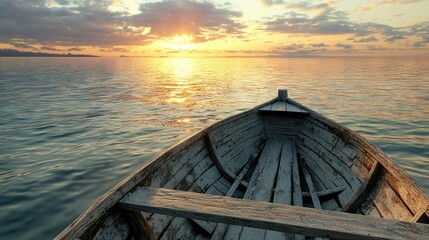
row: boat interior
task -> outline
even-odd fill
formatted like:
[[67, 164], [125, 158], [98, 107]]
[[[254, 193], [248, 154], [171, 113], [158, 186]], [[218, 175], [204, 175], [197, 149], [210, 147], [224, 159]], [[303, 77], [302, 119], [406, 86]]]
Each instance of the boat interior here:
[[[89, 211], [84, 217], [91, 215], [91, 211], [100, 211], [99, 216], [83, 230], [80, 239], [323, 239], [331, 238], [346, 239], [370, 239], [359, 235], [351, 223], [362, 224], [362, 231], [384, 232], [379, 229], [374, 229], [362, 220], [363, 215], [371, 216], [368, 221], [381, 218], [417, 223], [419, 228], [427, 228], [429, 221], [428, 199], [421, 189], [377, 148], [350, 130], [287, 98], [280, 98], [215, 124], [168, 150], [123, 181], [102, 199], [103, 206]], [[336, 212], [346, 220], [335, 223], [336, 216], [326, 211]], [[294, 225], [294, 217], [300, 217], [297, 221], [302, 222]], [[266, 212], [257, 211], [266, 207]], [[390, 230], [385, 227], [384, 231], [388, 234]]]

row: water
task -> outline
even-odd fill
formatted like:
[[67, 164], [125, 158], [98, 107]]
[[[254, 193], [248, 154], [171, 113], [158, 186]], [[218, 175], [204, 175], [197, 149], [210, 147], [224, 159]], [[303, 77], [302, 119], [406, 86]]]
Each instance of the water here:
[[360, 133], [382, 149], [409, 174], [429, 193], [429, 59], [158, 59], [136, 58], [0, 58], [0, 239], [48, 239], [56, 235], [101, 195], [140, 165], [185, 137], [217, 121], [275, 97], [278, 88], [288, 87], [291, 97]]

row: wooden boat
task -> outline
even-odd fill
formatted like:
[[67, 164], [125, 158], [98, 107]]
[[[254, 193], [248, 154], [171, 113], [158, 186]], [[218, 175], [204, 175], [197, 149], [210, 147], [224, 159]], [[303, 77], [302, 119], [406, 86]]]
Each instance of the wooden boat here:
[[404, 172], [376, 147], [354, 132], [288, 98], [286, 90], [279, 90], [279, 97], [262, 105], [214, 124], [180, 143], [145, 164], [109, 191], [55, 238], [58, 239], [306, 239], [429, 239], [429, 198]]

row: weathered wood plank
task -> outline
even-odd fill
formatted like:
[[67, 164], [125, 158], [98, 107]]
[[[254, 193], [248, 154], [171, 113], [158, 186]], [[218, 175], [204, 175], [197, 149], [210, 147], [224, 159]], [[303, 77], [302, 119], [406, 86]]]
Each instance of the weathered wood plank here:
[[301, 155], [307, 159], [307, 166], [311, 169], [315, 176], [319, 178], [326, 188], [334, 188], [340, 186], [344, 186], [347, 188], [338, 195], [338, 199], [341, 205], [342, 206], [346, 204], [354, 193], [351, 188], [345, 180], [338, 174], [336, 170], [332, 168], [329, 164], [322, 160], [320, 160], [319, 156], [313, 152], [305, 145], [301, 144], [297, 144], [297, 149]]
[[413, 222], [429, 224], [429, 207], [426, 209], [424, 209], [419, 212], [413, 217], [411, 221]]
[[398, 196], [386, 181], [382, 181], [379, 188], [378, 187], [377, 193], [372, 193], [372, 197], [375, 204], [377, 208], [381, 215], [385, 218], [400, 220], [407, 221], [412, 221], [413, 216], [409, 210]]
[[[221, 177], [217, 169], [213, 164], [209, 157], [205, 158], [192, 169], [188, 174], [188, 175], [181, 180], [180, 183], [175, 186], [170, 187], [179, 190], [184, 190], [198, 192], [204, 192]], [[148, 219], [149, 225], [153, 228], [155, 233], [159, 235], [164, 229], [172, 220], [172, 216], [162, 215], [158, 215], [156, 214], [151, 216]]]
[[313, 183], [313, 181], [307, 166], [304, 158], [300, 157], [300, 163], [303, 174], [309, 190], [310, 196], [312, 200], [314, 208], [318, 209], [322, 209], [320, 201], [318, 196], [317, 191]]
[[[210, 158], [211, 158], [218, 170], [220, 172], [223, 177], [232, 182], [238, 177], [226, 167], [224, 166], [223, 162], [220, 158], [216, 151], [213, 147], [213, 145], [210, 139], [210, 135], [208, 134], [204, 137], [206, 144], [206, 146], [208, 150]], [[242, 187], [247, 187], [248, 185], [249, 184], [241, 181], [240, 184], [244, 186]]]
[[[272, 190], [274, 186], [275, 182], [276, 173], [278, 169], [282, 144], [281, 140], [277, 139], [270, 139], [271, 145], [267, 143], [267, 147], [262, 151], [261, 158], [253, 174], [249, 183], [249, 187], [244, 196], [245, 199], [251, 199], [257, 201], [270, 201], [272, 194]], [[240, 238], [245, 240], [250, 239], [263, 239], [265, 232], [264, 230], [245, 227], [241, 230]], [[228, 234], [227, 232], [226, 238], [228, 238]]]
[[284, 102], [276, 102], [272, 104], [271, 111], [286, 111], [286, 103]]
[[307, 119], [310, 121], [315, 122], [321, 126], [325, 127], [326, 129], [357, 148], [358, 157], [361, 162], [365, 164], [368, 169], [372, 167], [367, 163], [372, 164], [371, 161], [375, 160], [381, 163], [385, 169], [401, 182], [404, 188], [408, 189], [409, 193], [419, 200], [417, 201], [424, 205], [428, 204], [429, 200], [421, 188], [415, 184], [415, 182], [406, 174], [385, 154], [378, 148], [360, 135], [343, 126], [300, 104], [290, 99], [287, 101], [303, 108], [309, 112]]
[[402, 200], [413, 213], [414, 214], [418, 213], [422, 209], [426, 209], [429, 203], [424, 201], [424, 199], [418, 196], [415, 196], [410, 188], [408, 187], [395, 176], [393, 176], [390, 172], [386, 172], [384, 176], [385, 177], [385, 181], [389, 183], [389, 184], [395, 192], [399, 195]]
[[[250, 167], [254, 162], [254, 161], [258, 160], [258, 155], [259, 157], [260, 152], [256, 152], [250, 159], [240, 173], [235, 181], [231, 186], [231, 187], [226, 194], [227, 197], [231, 197], [233, 195], [237, 188], [240, 182], [246, 174]], [[222, 239], [228, 226], [227, 224], [219, 223], [215, 228], [212, 235], [211, 240], [218, 240]]]
[[105, 223], [99, 230], [94, 237], [93, 240], [105, 240], [109, 239], [116, 240], [125, 240], [128, 236], [130, 233], [130, 227], [125, 221], [122, 215], [118, 214], [113, 214], [107, 218]]
[[[299, 157], [300, 161], [299, 161], [305, 180], [307, 184], [314, 208], [317, 209], [322, 209], [322, 208], [318, 195], [308, 168], [306, 164], [305, 160], [303, 157]], [[318, 238], [318, 237], [314, 239], [317, 240], [324, 240], [324, 238]]]
[[[344, 186], [338, 186], [340, 187], [335, 187], [333, 188], [320, 191], [315, 192], [320, 200], [327, 199], [334, 197], [345, 190], [347, 188]], [[311, 198], [311, 197], [309, 192], [302, 192], [303, 198]]]
[[294, 137], [294, 136], [298, 135], [299, 131], [301, 125], [303, 120], [302, 118], [298, 116], [290, 117], [285, 117], [273, 115], [263, 115], [262, 118], [264, 121], [264, 126], [266, 134], [268, 138]]
[[[279, 167], [277, 175], [276, 186], [274, 193], [273, 202], [278, 203], [290, 205], [292, 204], [292, 161], [293, 157], [292, 156], [293, 152], [297, 153], [291, 149], [296, 147], [292, 139], [286, 139], [283, 141], [280, 160]], [[265, 236], [265, 240], [279, 240], [292, 239], [293, 236], [281, 232], [271, 231], [266, 231]]]
[[357, 211], [357, 210], [362, 204], [366, 199], [368, 195], [379, 179], [380, 181], [381, 172], [383, 168], [381, 164], [378, 163], [380, 162], [375, 162], [371, 170], [367, 179], [361, 186], [357, 192], [353, 196], [345, 206], [343, 206], [342, 211], [344, 212], [353, 213]]
[[[292, 148], [292, 173], [293, 193], [293, 205], [296, 206], [303, 206], [303, 202], [301, 185], [300, 180], [299, 166], [297, 158], [296, 148]], [[305, 240], [305, 236], [301, 235], [295, 235], [295, 240]]]
[[157, 239], [155, 234], [153, 230], [150, 226], [145, 218], [140, 212], [136, 211], [123, 210], [122, 212], [124, 215], [125, 221], [127, 222], [131, 229], [131, 233], [134, 237], [137, 240], [155, 240]]
[[390, 220], [358, 215], [285, 205], [245, 200], [226, 197], [165, 189], [139, 188], [132, 193], [127, 194], [120, 202], [121, 207], [132, 210], [155, 212], [162, 214], [171, 214], [175, 216], [232, 224], [237, 224], [245, 226], [292, 233], [315, 237], [324, 237], [340, 239], [427, 239], [429, 235], [429, 227], [425, 224]]
[[354, 192], [358, 191], [358, 190], [361, 185], [361, 181], [358, 177], [355, 171], [351, 170], [350, 168], [334, 155], [329, 151], [318, 144], [311, 138], [306, 137], [304, 138], [299, 137], [298, 139], [302, 145], [305, 145], [313, 152], [322, 160], [329, 164], [332, 168], [336, 170], [348, 184]]

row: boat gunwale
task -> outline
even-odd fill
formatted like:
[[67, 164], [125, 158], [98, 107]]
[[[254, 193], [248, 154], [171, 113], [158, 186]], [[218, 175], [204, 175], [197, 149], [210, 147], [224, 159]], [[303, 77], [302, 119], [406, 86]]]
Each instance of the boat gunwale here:
[[201, 138], [208, 133], [222, 126], [224, 123], [233, 121], [243, 116], [258, 112], [260, 108], [273, 103], [278, 100], [275, 98], [264, 103], [216, 122], [188, 137], [180, 141], [167, 149], [156, 156], [145, 162], [138, 168], [131, 173], [103, 195], [91, 205], [61, 232], [53, 239], [74, 239], [79, 237], [82, 235], [105, 214], [124, 196], [131, 190], [137, 186], [138, 186], [141, 181], [161, 167], [156, 165], [161, 163], [160, 159], [173, 155], [177, 152], [185, 148], [189, 145]]
[[[405, 171], [377, 146], [358, 133], [339, 123], [289, 98], [286, 101], [308, 111], [308, 115], [319, 121], [330, 128], [338, 130], [341, 134], [340, 136], [337, 132], [332, 132], [334, 134], [350, 143], [360, 151], [364, 148], [367, 153], [376, 161], [380, 163], [386, 171], [403, 184], [406, 189], [417, 201], [420, 205], [420, 210], [415, 212], [410, 210], [413, 215], [417, 214], [422, 211], [426, 213], [429, 217], [429, 198], [415, 180], [408, 175]], [[398, 193], [399, 196], [402, 196]]]

